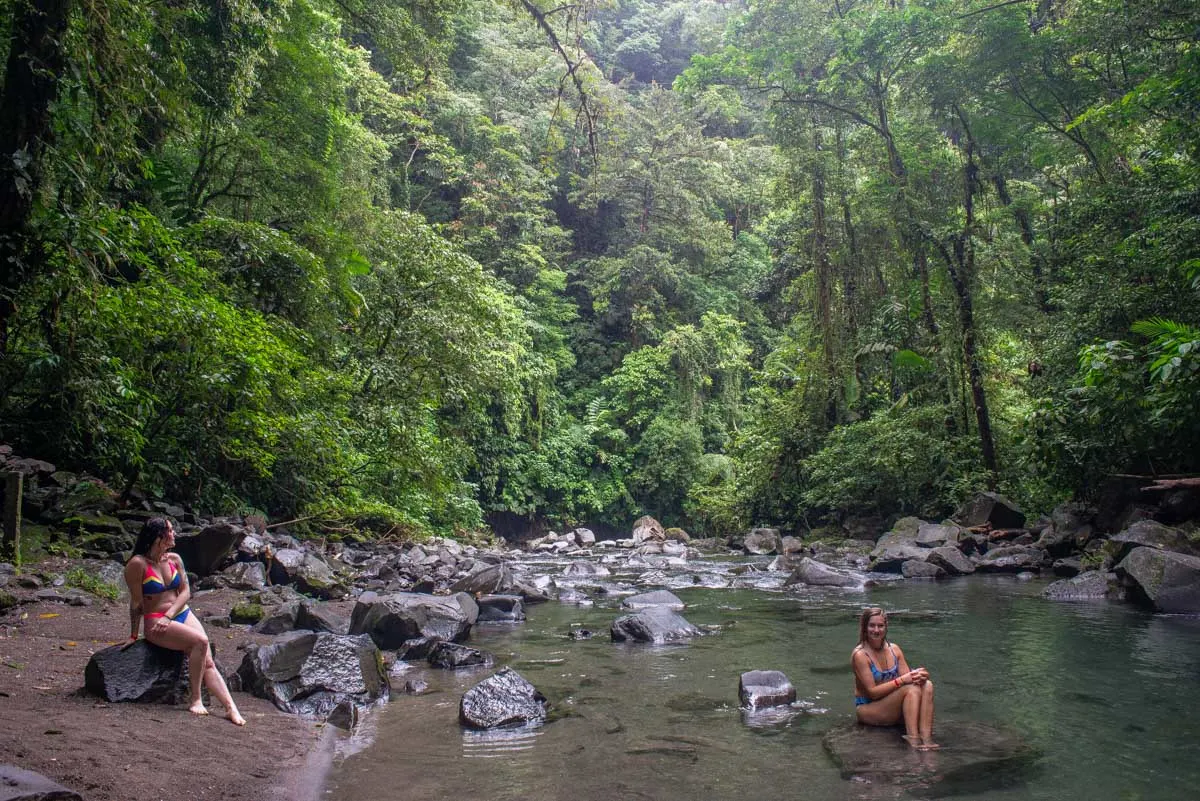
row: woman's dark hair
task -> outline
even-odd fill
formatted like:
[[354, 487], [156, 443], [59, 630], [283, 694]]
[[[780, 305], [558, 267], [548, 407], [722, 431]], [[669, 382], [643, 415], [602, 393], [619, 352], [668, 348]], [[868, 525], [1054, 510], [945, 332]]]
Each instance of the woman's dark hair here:
[[155, 517], [146, 521], [140, 531], [131, 556], [146, 555], [157, 540], [167, 535], [170, 524], [168, 520], [162, 517]]
[[865, 643], [867, 639], [867, 628], [870, 618], [877, 616], [883, 616], [885, 627], [885, 643], [886, 639], [887, 614], [881, 607], [870, 607], [864, 609], [860, 617], [859, 630], [859, 644], [861, 645]]

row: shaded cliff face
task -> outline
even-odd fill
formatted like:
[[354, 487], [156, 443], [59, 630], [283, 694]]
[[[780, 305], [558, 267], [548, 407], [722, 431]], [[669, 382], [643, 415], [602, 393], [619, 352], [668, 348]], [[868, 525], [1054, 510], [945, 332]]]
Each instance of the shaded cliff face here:
[[567, 531], [577, 528], [587, 528], [593, 532], [597, 540], [610, 540], [624, 538], [630, 535], [628, 529], [624, 530], [604, 522], [596, 521], [585, 521], [573, 526], [556, 525], [544, 517], [530, 518], [526, 516], [504, 511], [498, 511], [485, 514], [485, 521], [495, 534], [511, 546], [517, 546], [546, 535], [550, 530]]

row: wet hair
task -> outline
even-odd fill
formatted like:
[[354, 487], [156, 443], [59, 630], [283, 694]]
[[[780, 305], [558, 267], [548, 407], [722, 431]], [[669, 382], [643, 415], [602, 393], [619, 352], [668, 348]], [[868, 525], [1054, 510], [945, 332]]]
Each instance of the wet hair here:
[[131, 556], [146, 555], [157, 541], [166, 536], [171, 523], [164, 517], [155, 517], [146, 521], [140, 531]]
[[887, 642], [886, 638], [887, 614], [881, 607], [869, 607], [864, 609], [860, 617], [859, 628], [859, 645], [865, 644], [867, 640], [867, 630], [868, 624], [871, 618], [877, 616], [883, 616], [885, 627], [885, 642]]

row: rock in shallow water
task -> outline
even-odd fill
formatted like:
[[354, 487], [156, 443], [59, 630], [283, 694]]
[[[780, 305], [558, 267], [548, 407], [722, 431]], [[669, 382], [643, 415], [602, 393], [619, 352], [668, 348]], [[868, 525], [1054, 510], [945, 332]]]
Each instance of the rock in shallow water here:
[[462, 725], [475, 729], [489, 729], [501, 726], [544, 722], [548, 709], [548, 701], [535, 687], [514, 670], [506, 667], [476, 685], [466, 692], [460, 702], [459, 718]]
[[611, 637], [614, 642], [632, 641], [657, 644], [700, 636], [702, 632], [679, 615], [664, 607], [651, 607], [637, 613], [620, 617], [611, 626]]
[[756, 670], [742, 673], [739, 682], [739, 698], [741, 706], [753, 710], [790, 704], [796, 700], [796, 690], [787, 677], [782, 671], [766, 670]]
[[902, 729], [895, 727], [872, 727], [854, 723], [836, 727], [824, 735], [823, 746], [839, 769], [843, 778], [870, 782], [936, 789], [936, 795], [947, 795], [963, 791], [968, 787], [986, 787], [1030, 767], [1038, 756], [1037, 751], [1014, 734], [982, 723], [965, 721], [946, 721], [935, 725], [935, 738], [942, 748], [936, 751], [916, 752], [901, 737]]

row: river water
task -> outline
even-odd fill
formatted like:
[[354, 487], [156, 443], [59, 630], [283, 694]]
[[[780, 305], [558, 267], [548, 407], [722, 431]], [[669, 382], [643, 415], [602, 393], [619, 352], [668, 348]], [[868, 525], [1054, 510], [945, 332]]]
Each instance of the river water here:
[[[914, 798], [934, 791], [844, 779], [821, 744], [825, 732], [854, 720], [849, 656], [857, 638], [857, 614], [868, 604], [894, 610], [889, 636], [904, 648], [911, 666], [928, 666], [936, 685], [938, 721], [972, 721], [1001, 727], [1024, 738], [1038, 756], [1019, 770], [964, 783], [941, 782], [935, 794], [967, 799], [1077, 799], [1091, 801], [1190, 801], [1200, 796], [1200, 712], [1192, 694], [1200, 675], [1200, 619], [1146, 614], [1120, 603], [1054, 603], [1039, 597], [1046, 582], [1003, 576], [977, 576], [942, 582], [894, 582], [857, 592], [809, 588], [799, 592], [743, 588], [672, 590], [687, 603], [686, 619], [715, 633], [685, 644], [660, 646], [612, 644], [608, 632], [620, 599], [583, 607], [552, 602], [529, 607], [523, 624], [476, 626], [469, 641], [519, 672], [551, 700], [551, 722], [533, 729], [487, 733], [465, 732], [456, 721], [459, 697], [493, 670], [439, 671], [417, 666], [393, 679], [423, 678], [431, 690], [419, 696], [398, 695], [341, 744], [323, 796], [336, 801], [476, 799], [495, 801], [607, 801], [619, 799], [767, 801]], [[738, 676], [751, 669], [783, 670], [797, 689], [798, 702], [782, 714], [749, 716], [738, 709]], [[578, 626], [595, 631], [595, 639], [575, 641], [565, 635]]]

